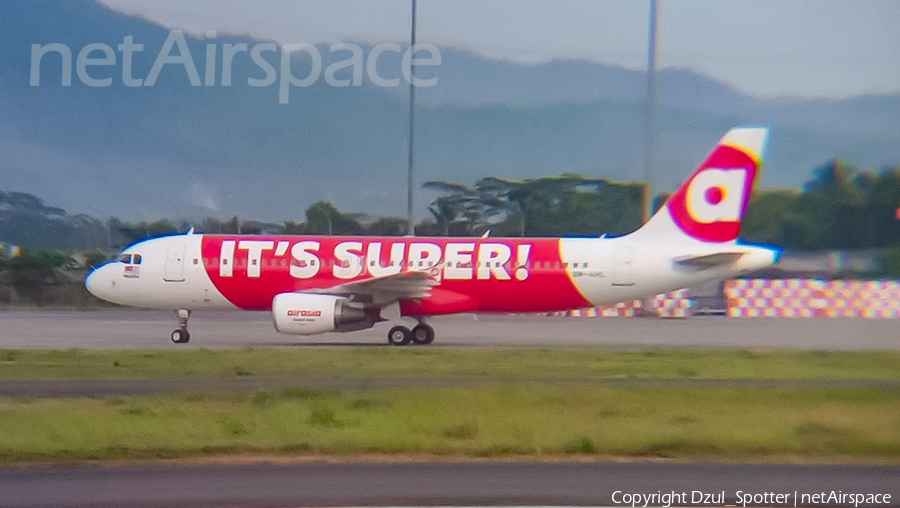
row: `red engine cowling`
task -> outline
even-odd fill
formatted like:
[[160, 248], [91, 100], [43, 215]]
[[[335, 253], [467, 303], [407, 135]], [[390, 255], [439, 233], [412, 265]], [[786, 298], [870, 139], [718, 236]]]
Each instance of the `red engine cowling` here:
[[377, 311], [373, 314], [360, 305], [351, 303], [347, 298], [331, 295], [323, 295], [299, 293], [283, 293], [275, 296], [272, 305], [272, 310], [276, 330], [282, 333], [302, 335], [310, 335], [334, 331], [353, 331], [372, 327], [377, 320]]

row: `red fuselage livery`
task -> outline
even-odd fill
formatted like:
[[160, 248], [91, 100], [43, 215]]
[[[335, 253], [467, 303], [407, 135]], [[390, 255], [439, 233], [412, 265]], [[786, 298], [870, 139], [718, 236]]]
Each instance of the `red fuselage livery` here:
[[441, 285], [432, 289], [429, 299], [401, 301], [403, 315], [432, 315], [479, 311], [486, 312], [541, 312], [590, 306], [591, 302], [579, 291], [573, 279], [591, 270], [592, 276], [606, 276], [598, 266], [590, 267], [590, 260], [563, 260], [560, 254], [560, 239], [482, 239], [367, 237], [263, 237], [246, 238], [217, 235], [202, 235], [202, 263], [208, 276], [218, 291], [237, 307], [247, 310], [268, 310], [275, 295], [288, 292], [301, 292], [405, 272], [433, 269], [431, 275]]

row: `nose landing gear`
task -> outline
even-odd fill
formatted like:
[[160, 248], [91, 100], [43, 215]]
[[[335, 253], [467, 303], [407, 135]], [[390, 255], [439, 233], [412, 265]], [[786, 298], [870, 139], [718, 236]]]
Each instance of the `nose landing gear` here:
[[190, 310], [184, 309], [178, 309], [176, 312], [179, 322], [179, 328], [173, 331], [171, 337], [172, 342], [178, 344], [184, 344], [189, 342], [190, 338], [190, 334], [187, 329], [188, 319], [190, 315]]

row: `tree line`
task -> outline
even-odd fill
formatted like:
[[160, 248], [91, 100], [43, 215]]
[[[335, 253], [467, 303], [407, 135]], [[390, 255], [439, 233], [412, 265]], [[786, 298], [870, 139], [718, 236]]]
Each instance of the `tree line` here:
[[[427, 207], [430, 217], [415, 224], [417, 236], [479, 236], [490, 229], [492, 236], [624, 235], [641, 226], [645, 187], [643, 183], [621, 182], [575, 174], [565, 174], [517, 181], [489, 175], [471, 184], [442, 181], [427, 181], [422, 187], [439, 194]], [[799, 189], [756, 190], [751, 198], [741, 234], [748, 241], [768, 243], [799, 250], [880, 248], [900, 245], [900, 167], [885, 168], [879, 171], [865, 171], [835, 159], [813, 170], [812, 179]], [[19, 192], [0, 192], [0, 242], [34, 249], [95, 250], [114, 252], [130, 243], [149, 236], [186, 231], [193, 226], [196, 232], [238, 234], [384, 235], [397, 237], [407, 233], [406, 219], [398, 217], [374, 217], [368, 214], [342, 211], [324, 200], [307, 207], [304, 219], [272, 223], [235, 218], [208, 218], [198, 221], [163, 219], [130, 223], [111, 216], [105, 220], [83, 214], [70, 215], [60, 208], [49, 206], [36, 196]], [[667, 195], [655, 196], [653, 209], [658, 208]]]

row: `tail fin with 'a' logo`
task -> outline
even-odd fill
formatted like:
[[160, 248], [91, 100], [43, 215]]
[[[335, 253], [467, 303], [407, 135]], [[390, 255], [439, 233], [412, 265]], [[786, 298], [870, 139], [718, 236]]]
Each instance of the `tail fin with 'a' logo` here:
[[705, 242], [731, 242], [737, 239], [750, 196], [762, 165], [762, 158], [768, 135], [768, 127], [738, 127], [730, 130], [722, 137], [714, 150], [707, 158], [639, 231], [639, 233], [666, 236], [677, 235]]

